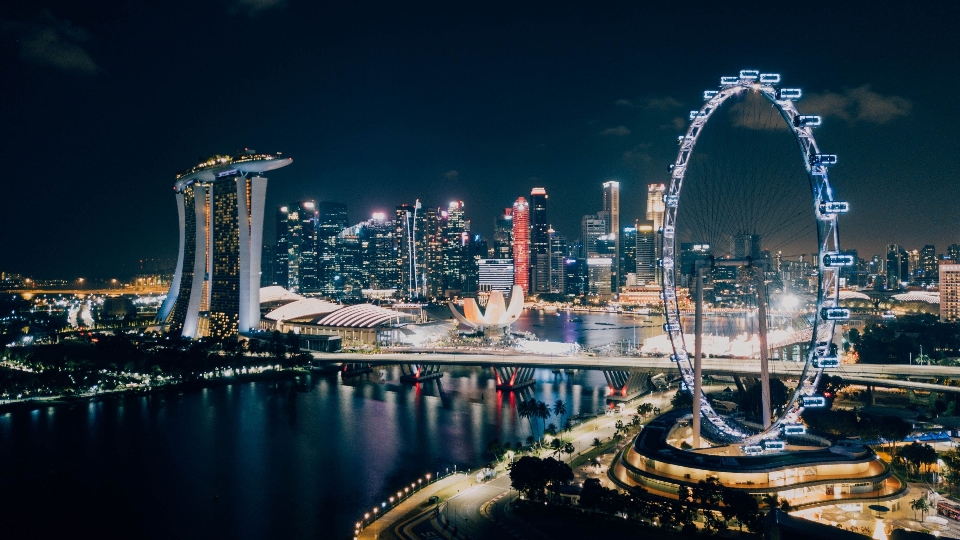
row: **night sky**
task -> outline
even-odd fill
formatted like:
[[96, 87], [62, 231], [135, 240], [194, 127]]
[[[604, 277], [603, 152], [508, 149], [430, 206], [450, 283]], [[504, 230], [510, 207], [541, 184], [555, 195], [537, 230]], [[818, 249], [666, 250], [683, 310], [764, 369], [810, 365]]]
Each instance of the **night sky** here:
[[621, 181], [622, 224], [642, 216], [646, 183], [665, 180], [689, 111], [702, 105], [701, 92], [744, 67], [782, 73], [784, 86], [804, 88], [800, 112], [824, 115], [824, 125], [815, 133], [822, 150], [841, 157], [831, 174], [838, 198], [850, 201], [853, 210], [841, 223], [842, 244], [868, 257], [895, 242], [911, 250], [933, 242], [941, 253], [960, 239], [958, 214], [960, 52], [956, 32], [960, 11], [952, 1], [917, 8], [904, 3], [712, 2], [633, 2], [620, 5], [556, 3], [520, 8], [453, 2], [430, 6], [267, 0], [139, 2], [16, 2], [0, 14], [0, 158], [5, 167], [0, 198], [0, 270], [42, 277], [125, 277], [137, 272], [140, 259], [176, 260], [177, 216], [172, 187], [175, 173], [196, 163], [198, 158], [248, 147], [293, 156], [294, 164], [269, 175], [267, 222], [278, 204], [302, 198], [345, 202], [352, 223], [418, 198], [430, 206], [463, 199], [474, 229], [489, 238], [495, 214], [537, 185], [548, 189], [550, 222], [571, 240], [579, 236], [579, 216], [599, 210], [603, 180]]

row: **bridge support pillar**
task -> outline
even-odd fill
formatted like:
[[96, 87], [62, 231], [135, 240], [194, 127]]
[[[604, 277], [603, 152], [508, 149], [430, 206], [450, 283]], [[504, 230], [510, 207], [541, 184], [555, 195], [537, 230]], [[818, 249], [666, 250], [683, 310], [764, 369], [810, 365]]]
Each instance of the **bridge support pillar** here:
[[534, 371], [534, 367], [521, 367], [503, 366], [493, 368], [496, 384], [496, 389], [510, 391], [518, 390], [536, 383], [533, 377]]
[[341, 376], [351, 376], [360, 375], [372, 371], [372, 366], [368, 363], [344, 363], [341, 370]]
[[415, 384], [424, 381], [438, 378], [443, 376], [440, 365], [408, 364], [400, 364], [402, 374], [399, 380], [402, 382]]
[[867, 388], [867, 397], [868, 405], [876, 405], [876, 399], [874, 387], [868, 385]]
[[605, 369], [604, 374], [610, 391], [606, 398], [608, 402], [626, 402], [637, 398], [649, 392], [649, 375], [639, 372], [617, 371], [606, 371]]

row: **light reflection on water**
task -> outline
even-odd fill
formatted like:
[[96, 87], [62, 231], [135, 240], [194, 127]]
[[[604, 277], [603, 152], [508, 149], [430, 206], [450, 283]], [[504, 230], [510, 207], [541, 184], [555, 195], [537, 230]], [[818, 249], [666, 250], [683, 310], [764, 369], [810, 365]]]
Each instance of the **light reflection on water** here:
[[[446, 367], [442, 378], [413, 386], [399, 382], [400, 368], [390, 367], [357, 377], [302, 375], [298, 381], [246, 383], [184, 392], [116, 397], [94, 402], [0, 415], [0, 513], [17, 516], [27, 529], [10, 531], [12, 537], [51, 535], [61, 523], [99, 538], [128, 537], [131, 529], [148, 538], [262, 537], [347, 537], [358, 514], [425, 473], [481, 465], [489, 459], [484, 453], [491, 440], [522, 442], [531, 434], [531, 424], [516, 415], [517, 395], [496, 391], [490, 369]], [[537, 384], [521, 395], [549, 403], [564, 399], [570, 416], [604, 408], [605, 381], [601, 371], [584, 371], [570, 375], [537, 369]]]

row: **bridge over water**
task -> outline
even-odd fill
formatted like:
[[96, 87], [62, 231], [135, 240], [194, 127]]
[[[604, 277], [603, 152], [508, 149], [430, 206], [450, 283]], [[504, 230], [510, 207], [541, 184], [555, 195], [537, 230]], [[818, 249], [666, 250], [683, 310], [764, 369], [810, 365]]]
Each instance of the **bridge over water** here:
[[[672, 374], [677, 369], [668, 357], [572, 356], [554, 356], [508, 353], [500, 354], [443, 352], [424, 352], [370, 354], [348, 353], [313, 353], [315, 364], [352, 364], [381, 365], [412, 364], [426, 366], [451, 365], [520, 370], [536, 367], [551, 369], [590, 369], [608, 372], [650, 372]], [[960, 393], [960, 367], [888, 364], [845, 364], [826, 371], [830, 375], [838, 376], [848, 383], [870, 386], [926, 391]], [[760, 372], [760, 360], [708, 358], [703, 361], [704, 374], [731, 376], [758, 376]], [[770, 375], [783, 378], [799, 378], [804, 363], [787, 361], [771, 361]]]

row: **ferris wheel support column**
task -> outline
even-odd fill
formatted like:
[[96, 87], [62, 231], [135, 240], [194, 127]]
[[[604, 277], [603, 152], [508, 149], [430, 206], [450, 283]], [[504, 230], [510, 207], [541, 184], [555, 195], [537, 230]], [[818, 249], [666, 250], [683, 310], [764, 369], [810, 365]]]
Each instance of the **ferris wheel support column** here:
[[769, 356], [767, 336], [766, 299], [766, 289], [763, 270], [755, 267], [754, 271], [758, 298], [757, 303], [758, 332], [760, 353], [762, 407], [762, 418], [764, 429], [768, 429], [771, 425], [771, 397], [770, 393]]
[[692, 446], [696, 449], [701, 447], [701, 437], [700, 433], [701, 413], [700, 403], [702, 392], [702, 346], [703, 324], [703, 276], [704, 270], [702, 266], [698, 266], [696, 284], [695, 333], [694, 379], [692, 431], [693, 435]]

